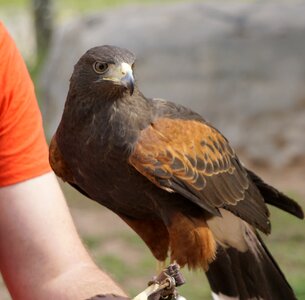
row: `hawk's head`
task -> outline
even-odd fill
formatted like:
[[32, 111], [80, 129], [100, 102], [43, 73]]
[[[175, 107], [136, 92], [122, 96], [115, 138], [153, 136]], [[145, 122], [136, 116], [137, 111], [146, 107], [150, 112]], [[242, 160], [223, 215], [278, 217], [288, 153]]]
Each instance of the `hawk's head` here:
[[132, 96], [134, 89], [134, 83], [133, 68], [135, 57], [129, 50], [117, 47], [115, 46], [105, 45], [92, 48], [85, 53], [79, 60], [75, 66], [71, 79], [71, 86], [76, 91], [97, 94], [104, 94], [114, 95], [118, 93], [123, 93], [127, 92]]

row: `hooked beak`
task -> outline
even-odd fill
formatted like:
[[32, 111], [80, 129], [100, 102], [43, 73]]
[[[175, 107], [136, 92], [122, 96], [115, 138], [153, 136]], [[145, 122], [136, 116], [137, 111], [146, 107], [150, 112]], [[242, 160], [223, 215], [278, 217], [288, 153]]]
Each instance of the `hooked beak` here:
[[135, 82], [132, 69], [130, 65], [124, 62], [119, 66], [117, 66], [113, 65], [113, 67], [110, 71], [108, 76], [107, 77], [103, 77], [102, 80], [110, 81], [117, 85], [123, 86], [125, 88], [129, 90], [131, 96], [133, 94], [134, 90]]
[[122, 85], [128, 89], [130, 93], [130, 95], [132, 95], [134, 91], [134, 83], [135, 83], [132, 70], [130, 65], [126, 63], [122, 63], [121, 66], [122, 74], [124, 75], [121, 79], [120, 81]]

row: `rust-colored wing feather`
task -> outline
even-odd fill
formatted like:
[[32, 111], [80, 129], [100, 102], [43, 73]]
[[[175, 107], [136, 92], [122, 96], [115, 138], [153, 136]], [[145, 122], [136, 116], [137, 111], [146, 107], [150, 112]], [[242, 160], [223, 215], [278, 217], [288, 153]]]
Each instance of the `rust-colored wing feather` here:
[[[211, 213], [219, 216], [218, 208], [223, 207], [231, 211], [265, 232], [269, 232], [268, 211], [263, 199], [256, 188], [248, 179], [246, 170], [241, 165], [237, 157], [227, 141], [217, 130], [205, 123], [195, 120], [159, 118], [141, 132], [140, 136], [129, 159], [129, 163], [156, 185], [165, 190], [179, 193]], [[241, 200], [248, 200], [243, 204]]]
[[70, 182], [72, 183], [74, 182], [73, 175], [69, 168], [63, 159], [60, 151], [57, 144], [56, 135], [54, 135], [51, 141], [49, 148], [49, 161], [52, 168], [56, 175], [62, 179], [64, 181]]

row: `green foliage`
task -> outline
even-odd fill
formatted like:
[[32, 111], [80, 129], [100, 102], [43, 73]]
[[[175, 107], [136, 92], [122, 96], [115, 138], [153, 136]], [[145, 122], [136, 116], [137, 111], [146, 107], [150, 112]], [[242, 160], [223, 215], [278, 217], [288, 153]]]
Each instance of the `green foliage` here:
[[130, 273], [129, 268], [126, 262], [118, 257], [114, 255], [101, 255], [103, 256], [99, 256], [96, 262], [105, 270], [111, 274], [115, 280], [119, 282], [123, 282], [126, 277]]
[[[89, 0], [85, 1], [79, 0], [63, 0], [65, 1], [57, 0], [53, 0], [53, 4], [57, 12], [60, 13], [74, 12], [75, 13], [80, 12], [84, 12], [93, 11], [109, 7], [113, 7], [130, 4], [137, 3], [146, 4], [153, 3], [176, 2], [180, 0], [164, 0], [166, 1], [158, 0]], [[31, 0], [0, 0], [0, 7], [10, 7], [27, 8], [31, 6]]]
[[89, 250], [95, 250], [93, 249], [97, 248], [100, 243], [100, 239], [102, 238], [95, 236], [91, 236], [91, 235], [89, 236], [85, 236], [82, 238], [83, 242], [87, 248], [91, 249]]
[[[157, 0], [97, 0], [77, 1], [71, 0], [61, 1], [57, 0], [56, 2], [55, 0], [56, 5], [60, 5], [61, 7], [65, 9], [69, 9], [73, 8], [73, 10], [78, 11], [90, 11], [102, 8], [109, 7], [124, 5], [134, 3], [139, 3], [143, 4], [152, 3], [162, 3], [165, 1]], [[176, 1], [178, 0], [166, 0], [166, 2], [171, 2]]]
[[29, 1], [23, 0], [0, 0], [0, 6], [5, 7], [12, 7], [14, 6], [19, 7], [21, 8], [26, 7], [26, 6]]

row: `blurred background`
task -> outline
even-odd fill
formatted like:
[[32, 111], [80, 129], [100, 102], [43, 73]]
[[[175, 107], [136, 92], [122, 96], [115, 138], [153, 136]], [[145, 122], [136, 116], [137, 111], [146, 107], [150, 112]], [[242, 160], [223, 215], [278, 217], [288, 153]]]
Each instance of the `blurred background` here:
[[[79, 57], [90, 47], [103, 44], [113, 44], [130, 49], [137, 55], [136, 74], [139, 86], [146, 96], [165, 98], [191, 107], [223, 132], [242, 160], [268, 182], [290, 195], [305, 208], [305, 1], [195, 1], [67, 0], [0, 0], [0, 17], [14, 38], [26, 61], [35, 84], [40, 106], [43, 113], [47, 138], [51, 137], [59, 123], [73, 67]], [[155, 262], [143, 243], [127, 226], [113, 214], [89, 200], [85, 199], [67, 186], [63, 185], [74, 220], [83, 240], [97, 263], [108, 272], [133, 296], [145, 288], [147, 282], [156, 270]], [[305, 299], [305, 229], [304, 222], [271, 208], [273, 232], [265, 241], [289, 280], [299, 299]], [[202, 273], [189, 273], [186, 269], [187, 284], [180, 291], [189, 300], [210, 299], [207, 281]], [[2, 282], [0, 283], [0, 299], [10, 299]]]

